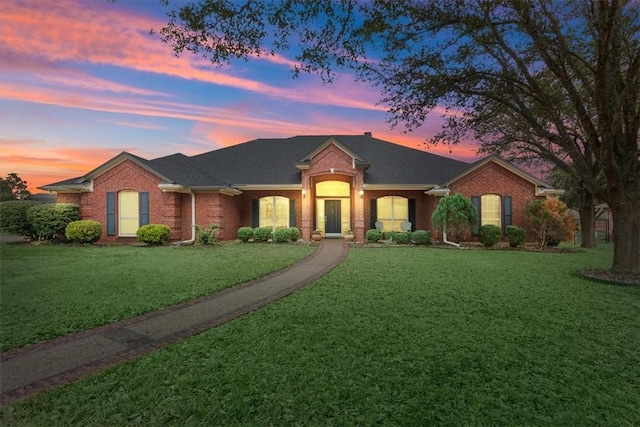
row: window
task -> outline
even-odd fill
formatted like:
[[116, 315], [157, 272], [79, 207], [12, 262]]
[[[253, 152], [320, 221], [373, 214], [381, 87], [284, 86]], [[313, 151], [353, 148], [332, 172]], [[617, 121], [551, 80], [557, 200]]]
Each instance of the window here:
[[481, 217], [480, 226], [490, 224], [495, 225], [501, 227], [501, 199], [499, 195], [491, 194], [481, 196], [481, 200], [480, 202], [481, 210], [480, 219]]
[[267, 196], [259, 199], [259, 227], [271, 227], [274, 229], [278, 227], [290, 227], [290, 201], [288, 198], [279, 196]]
[[139, 226], [139, 194], [135, 191], [121, 191], [119, 194], [119, 236], [134, 236]]
[[479, 215], [478, 220], [473, 227], [472, 234], [478, 236], [480, 226], [488, 224], [496, 225], [502, 228], [504, 233], [507, 227], [512, 224], [512, 197], [508, 195], [502, 196], [491, 194], [480, 196], [472, 196], [471, 201]]
[[[149, 223], [149, 193], [126, 190], [118, 193], [110, 192], [106, 193], [107, 210], [107, 236], [116, 236], [116, 222], [118, 226], [118, 235], [123, 236], [135, 236], [137, 229], [141, 226]], [[116, 205], [116, 197], [118, 202]]]
[[377, 199], [377, 221], [381, 221], [383, 224], [383, 231], [402, 231], [401, 224], [408, 221], [409, 213], [409, 204], [407, 198], [396, 196], [385, 196]]

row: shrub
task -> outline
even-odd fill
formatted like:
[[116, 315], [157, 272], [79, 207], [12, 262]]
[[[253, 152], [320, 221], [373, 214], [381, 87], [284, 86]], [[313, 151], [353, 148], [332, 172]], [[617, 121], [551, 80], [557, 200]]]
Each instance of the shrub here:
[[381, 235], [383, 240], [386, 240], [391, 241], [395, 240], [395, 236], [396, 232], [392, 231], [387, 231], [389, 232], [382, 232]]
[[40, 240], [47, 240], [51, 239], [58, 234], [64, 235], [64, 231], [67, 225], [74, 221], [80, 220], [79, 206], [75, 204], [68, 204], [46, 203], [30, 207], [27, 211], [27, 218], [31, 224], [35, 232], [36, 237]]
[[512, 225], [511, 225], [506, 228], [506, 232], [509, 238], [509, 243], [510, 247], [517, 247], [521, 245], [525, 242], [525, 229]]
[[27, 216], [27, 212], [29, 208], [43, 204], [42, 202], [28, 201], [24, 201], [8, 201], [0, 203], [0, 229], [11, 234], [20, 235], [31, 238], [37, 238], [36, 232]]
[[260, 242], [267, 242], [272, 236], [272, 228], [270, 227], [258, 227], [254, 229], [254, 237], [255, 241]]
[[238, 229], [237, 236], [240, 241], [245, 242], [245, 243], [254, 238], [254, 229], [250, 227], [241, 227]]
[[419, 245], [428, 245], [431, 243], [431, 239], [430, 232], [425, 230], [417, 230], [412, 233], [411, 239], [414, 244]]
[[463, 235], [471, 226], [477, 222], [477, 212], [470, 199], [465, 197], [460, 194], [455, 194], [442, 197], [436, 209], [433, 213], [431, 219], [433, 225], [449, 235], [449, 239], [453, 241], [460, 240]]
[[136, 233], [136, 236], [138, 240], [145, 243], [149, 245], [160, 245], [164, 242], [168, 241], [170, 237], [170, 229], [168, 226], [161, 224], [148, 224], [139, 228]]
[[296, 227], [291, 227], [289, 228], [291, 236], [291, 240], [294, 241], [294, 242], [299, 240], [301, 236], [301, 234], [300, 230]]
[[479, 241], [484, 245], [488, 247], [496, 245], [501, 239], [502, 235], [502, 231], [500, 227], [492, 224], [488, 224], [480, 227], [479, 232]]
[[200, 244], [207, 245], [212, 245], [216, 243], [218, 238], [217, 233], [218, 235], [219, 225], [217, 224], [213, 224], [208, 228], [203, 228], [196, 226], [196, 228], [198, 235], [198, 240]]
[[539, 247], [557, 244], [561, 241], [570, 241], [574, 238], [575, 227], [574, 220], [565, 203], [554, 197], [542, 200], [538, 199], [533, 201], [527, 206], [525, 211], [532, 228], [537, 237]]
[[371, 229], [366, 232], [366, 240], [369, 242], [375, 242], [379, 241], [382, 237], [382, 233], [379, 230], [375, 229]]
[[406, 244], [410, 243], [412, 235], [412, 233], [408, 232], [397, 232], [393, 234], [393, 239], [396, 243], [401, 244]]
[[90, 244], [98, 241], [102, 234], [102, 226], [100, 222], [92, 220], [77, 220], [69, 223], [65, 230], [66, 239], [74, 243]]
[[279, 227], [274, 231], [273, 236], [273, 240], [277, 243], [282, 243], [291, 240], [291, 233], [290, 228], [286, 227]]

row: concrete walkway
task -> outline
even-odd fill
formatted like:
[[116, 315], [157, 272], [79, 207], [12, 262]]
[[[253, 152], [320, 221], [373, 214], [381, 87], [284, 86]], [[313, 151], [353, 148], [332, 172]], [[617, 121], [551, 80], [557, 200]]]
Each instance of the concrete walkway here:
[[148, 354], [171, 343], [179, 341], [241, 316], [287, 295], [314, 281], [341, 263], [348, 254], [348, 246], [342, 239], [322, 240], [314, 254], [294, 265], [263, 278], [234, 287], [215, 294], [165, 309], [79, 333], [5, 352], [0, 355], [0, 404], [5, 405], [74, 381], [99, 371]]

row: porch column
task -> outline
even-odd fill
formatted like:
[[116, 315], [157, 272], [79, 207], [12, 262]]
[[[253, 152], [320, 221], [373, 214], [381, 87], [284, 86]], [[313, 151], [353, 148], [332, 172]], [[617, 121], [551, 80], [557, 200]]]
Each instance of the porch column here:
[[359, 170], [357, 174], [353, 177], [354, 187], [353, 191], [354, 195], [352, 199], [353, 201], [353, 209], [354, 225], [355, 241], [362, 242], [365, 240], [365, 220], [364, 216], [365, 210], [365, 194], [361, 194], [364, 183], [364, 176], [363, 178], [364, 171]]
[[302, 207], [301, 230], [301, 237], [305, 240], [311, 240], [311, 232], [313, 228], [313, 218], [314, 198], [313, 191], [307, 169], [301, 171], [302, 195], [302, 202], [301, 207]]

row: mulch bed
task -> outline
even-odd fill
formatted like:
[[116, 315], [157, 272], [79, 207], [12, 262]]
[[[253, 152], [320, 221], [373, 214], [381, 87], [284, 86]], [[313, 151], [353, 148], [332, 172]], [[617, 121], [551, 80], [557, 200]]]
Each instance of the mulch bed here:
[[586, 278], [605, 282], [615, 284], [622, 284], [627, 285], [640, 286], [640, 275], [636, 274], [626, 273], [616, 273], [609, 270], [599, 270], [592, 269], [580, 271], [581, 273]]

